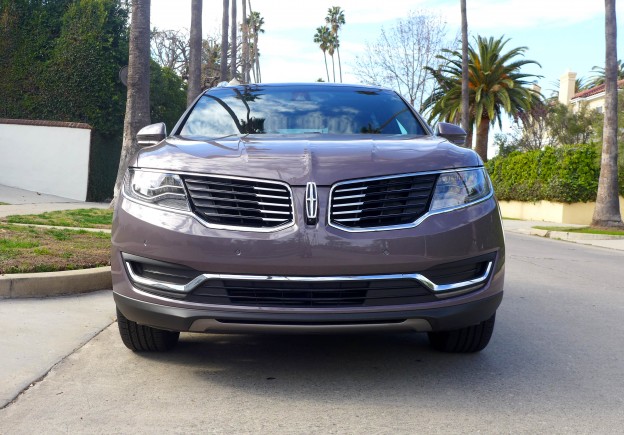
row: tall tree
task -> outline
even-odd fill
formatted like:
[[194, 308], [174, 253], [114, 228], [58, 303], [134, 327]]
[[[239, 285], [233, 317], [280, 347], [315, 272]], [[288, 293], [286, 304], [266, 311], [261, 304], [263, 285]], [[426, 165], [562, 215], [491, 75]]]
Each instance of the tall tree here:
[[249, 68], [249, 31], [247, 15], [246, 6], [246, 0], [242, 0], [242, 19], [243, 19], [241, 27], [242, 35], [242, 48], [241, 53], [242, 61], [241, 59], [242, 79], [243, 83], [250, 83]]
[[261, 82], [259, 55], [260, 55], [258, 46], [259, 34], [264, 33], [264, 29], [262, 27], [264, 23], [264, 18], [257, 12], [251, 10], [251, 3], [250, 6], [250, 15], [248, 21], [250, 30], [251, 38], [253, 39], [252, 52], [252, 69], [254, 76], [254, 82]]
[[[469, 76], [468, 65], [469, 61], [468, 56], [468, 38], [467, 23], [466, 0], [461, 0], [461, 22], [462, 44], [462, 70], [461, 93], [461, 126], [468, 134], [469, 130], [472, 137], [472, 134], [472, 129], [470, 124], [469, 103]], [[471, 147], [472, 138], [467, 137], [466, 146]]]
[[189, 71], [187, 97], [187, 105], [190, 105], [201, 91], [201, 65], [202, 43], [202, 0], [192, 0], [191, 7], [191, 23], [189, 47], [190, 54], [189, 65]]
[[[502, 112], [513, 115], [530, 110], [533, 104], [541, 98], [540, 94], [532, 88], [532, 83], [526, 79], [538, 76], [520, 72], [522, 67], [529, 64], [535, 64], [539, 66], [538, 62], [526, 59], [514, 60], [517, 56], [523, 56], [527, 48], [520, 47], [504, 52], [504, 48], [509, 40], [502, 37], [497, 39], [478, 36], [476, 40], [476, 48], [469, 46], [469, 86], [470, 106], [469, 113], [474, 116], [477, 132], [475, 151], [487, 162], [487, 148], [490, 126], [497, 121], [500, 127]], [[441, 118], [456, 121], [461, 109], [462, 54], [458, 51], [444, 50], [445, 55], [439, 55], [444, 64], [438, 69], [426, 68], [436, 79], [438, 86], [423, 104], [430, 110], [430, 119]]]
[[165, 30], [154, 28], [151, 33], [151, 49], [152, 57], [161, 67], [165, 67], [175, 71], [178, 75], [184, 79], [188, 79], [189, 70], [189, 38], [186, 33], [178, 30]]
[[434, 81], [426, 66], [437, 67], [439, 61], [436, 57], [442, 50], [446, 33], [446, 27], [440, 16], [432, 15], [425, 11], [410, 11], [406, 18], [397, 20], [396, 25], [387, 30], [383, 29], [377, 41], [373, 43], [366, 42], [365, 54], [356, 58], [354, 71], [357, 77], [364, 83], [392, 88], [407, 99], [413, 106], [418, 100], [418, 106], [422, 106], [423, 99], [432, 91]]
[[[337, 54], [339, 66], [339, 73], [340, 81], [342, 84], [342, 74], [340, 54], [339, 46], [340, 46], [338, 33], [340, 29], [345, 23], [344, 11], [338, 6], [334, 6], [328, 9], [328, 13], [325, 19], [326, 23], [330, 25], [331, 31], [333, 38], [333, 44], [335, 48]], [[332, 56], [332, 62], [333, 60], [333, 54]]]
[[618, 119], [617, 106], [618, 101], [617, 94], [617, 74], [618, 70], [617, 53], [617, 36], [615, 0], [605, 0], [605, 79], [605, 97], [603, 143], [601, 161], [601, 167], [595, 208], [592, 220], [592, 226], [601, 227], [624, 227], [621, 217], [619, 202], [618, 185], [618, 169], [617, 165], [618, 157], [617, 130]]
[[327, 49], [327, 53], [330, 55], [332, 63], [332, 74], [334, 84], [336, 82], [335, 67], [334, 54], [336, 50], [337, 44], [336, 38], [334, 36], [331, 32], [328, 34]]
[[229, 14], [229, 0], [223, 0], [222, 32], [221, 49], [220, 72], [220, 81], [228, 81], [228, 64], [227, 60], [228, 48], [228, 36]]
[[321, 26], [316, 29], [316, 33], [314, 36], [314, 42], [320, 45], [319, 47], [323, 53], [328, 82], [330, 81], [327, 62], [327, 52], [329, 40], [329, 28], [326, 26]]
[[237, 23], [237, 0], [232, 0], [231, 5], [231, 38], [230, 36], [231, 49], [230, 72], [230, 77], [235, 80], [237, 76]]
[[115, 207], [115, 201], [118, 196], [125, 173], [130, 161], [138, 150], [136, 136], [139, 130], [150, 123], [150, 0], [133, 0], [132, 5], [129, 47], [129, 55], [127, 89], [126, 112], [124, 122], [123, 142], [121, 151], [120, 162], [114, 189], [114, 197], [111, 206]]

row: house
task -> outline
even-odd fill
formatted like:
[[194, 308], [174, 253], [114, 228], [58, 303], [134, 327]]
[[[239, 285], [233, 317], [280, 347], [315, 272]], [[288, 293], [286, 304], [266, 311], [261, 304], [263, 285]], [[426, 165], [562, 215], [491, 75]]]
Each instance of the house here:
[[[569, 106], [576, 112], [583, 103], [587, 104], [589, 109], [597, 110], [600, 114], [604, 111], [605, 97], [605, 86], [604, 84], [579, 92], [575, 92], [576, 72], [566, 71], [560, 78], [559, 102]], [[624, 89], [624, 79], [618, 81], [618, 90]]]

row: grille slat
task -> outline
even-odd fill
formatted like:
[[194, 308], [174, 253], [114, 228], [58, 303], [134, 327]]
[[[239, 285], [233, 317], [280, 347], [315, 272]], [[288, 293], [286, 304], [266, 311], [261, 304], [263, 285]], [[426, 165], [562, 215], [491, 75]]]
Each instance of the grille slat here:
[[211, 177], [183, 176], [195, 214], [203, 220], [211, 224], [252, 229], [269, 229], [279, 227], [293, 222], [293, 215], [292, 196], [289, 188], [281, 183], [263, 180]]
[[438, 174], [408, 175], [380, 179], [360, 180], [350, 181], [337, 184], [331, 192], [330, 222], [344, 227], [356, 229], [377, 229], [410, 224], [425, 214], [429, 206]]

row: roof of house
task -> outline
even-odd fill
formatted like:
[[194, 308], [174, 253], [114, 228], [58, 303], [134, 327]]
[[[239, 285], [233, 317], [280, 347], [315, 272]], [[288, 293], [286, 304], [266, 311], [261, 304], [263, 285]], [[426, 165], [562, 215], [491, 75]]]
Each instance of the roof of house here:
[[[586, 98], [595, 95], [599, 94], [605, 91], [605, 83], [597, 86], [580, 92], [573, 95], [572, 99], [582, 98]], [[624, 88], [624, 79], [617, 81], [617, 88]]]

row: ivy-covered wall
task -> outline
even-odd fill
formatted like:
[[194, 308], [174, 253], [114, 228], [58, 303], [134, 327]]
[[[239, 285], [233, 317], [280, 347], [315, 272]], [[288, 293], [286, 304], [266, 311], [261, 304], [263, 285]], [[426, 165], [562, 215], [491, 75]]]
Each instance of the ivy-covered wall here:
[[[119, 70], [128, 63], [129, 8], [127, 0], [0, 0], [0, 118], [78, 122], [86, 123], [93, 126], [89, 168], [88, 201], [103, 201], [111, 198], [121, 150], [126, 97], [126, 89], [119, 79]], [[162, 69], [153, 61], [151, 71], [151, 92], [152, 122], [165, 122], [170, 129], [186, 106], [185, 88], [182, 79], [169, 70]]]
[[[600, 171], [600, 150], [598, 146], [593, 144], [558, 147], [547, 147], [542, 150], [523, 152], [514, 152], [504, 157], [496, 157], [488, 161], [485, 165], [491, 177], [495, 192], [499, 200], [516, 201], [535, 201], [544, 200], [567, 203], [595, 201]], [[619, 180], [620, 194], [624, 195], [624, 167], [619, 167]]]

